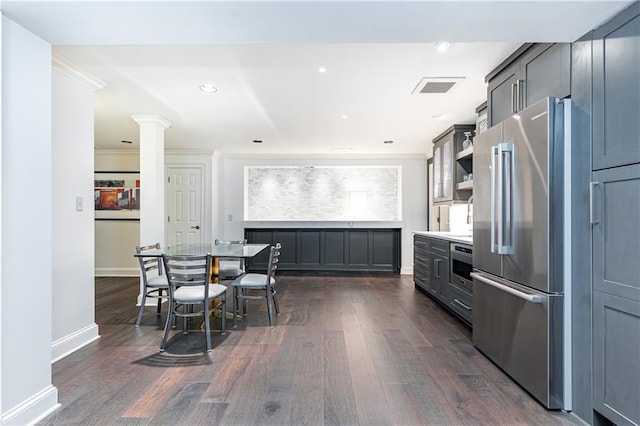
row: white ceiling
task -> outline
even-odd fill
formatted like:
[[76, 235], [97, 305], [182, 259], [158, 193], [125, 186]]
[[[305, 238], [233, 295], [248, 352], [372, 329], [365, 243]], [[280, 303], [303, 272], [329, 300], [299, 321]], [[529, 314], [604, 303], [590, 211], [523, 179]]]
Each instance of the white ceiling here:
[[[95, 93], [95, 144], [97, 149], [137, 149], [138, 127], [130, 115], [158, 114], [173, 123], [165, 133], [165, 146], [170, 149], [194, 149], [224, 153], [285, 154], [330, 154], [339, 148], [351, 154], [428, 154], [432, 139], [452, 124], [474, 123], [476, 107], [486, 99], [485, 76], [523, 42], [574, 41], [633, 1], [575, 1], [547, 1], [297, 1], [283, 2], [261, 1], [110, 1], [0, 1], [3, 13], [54, 45], [54, 53], [78, 70], [103, 81], [107, 85]], [[411, 94], [423, 77], [460, 77], [459, 83], [447, 94]], [[450, 40], [453, 46], [446, 52], [438, 52], [433, 45], [437, 40]], [[206, 94], [197, 89], [204, 81], [216, 85], [218, 93]], [[121, 139], [135, 142], [130, 145], [121, 144]]]

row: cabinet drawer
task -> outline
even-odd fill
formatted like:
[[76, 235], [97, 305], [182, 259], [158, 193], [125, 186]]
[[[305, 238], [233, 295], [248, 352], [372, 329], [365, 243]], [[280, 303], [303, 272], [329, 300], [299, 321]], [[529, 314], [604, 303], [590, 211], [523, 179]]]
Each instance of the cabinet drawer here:
[[419, 251], [417, 250], [413, 252], [413, 260], [415, 263], [419, 263], [428, 264], [429, 262], [429, 253], [421, 250]]
[[472, 294], [452, 284], [449, 284], [449, 307], [460, 317], [470, 324], [472, 324], [472, 316], [473, 298]]
[[423, 275], [425, 275], [429, 273], [429, 269], [427, 264], [419, 263], [414, 263], [414, 275], [418, 273], [420, 273]]
[[431, 252], [434, 253], [448, 257], [449, 257], [449, 248], [450, 244], [448, 240], [443, 240], [441, 239], [435, 238], [431, 240]]
[[420, 249], [424, 250], [429, 251], [430, 247], [430, 239], [427, 237], [415, 235], [414, 238], [414, 249]]

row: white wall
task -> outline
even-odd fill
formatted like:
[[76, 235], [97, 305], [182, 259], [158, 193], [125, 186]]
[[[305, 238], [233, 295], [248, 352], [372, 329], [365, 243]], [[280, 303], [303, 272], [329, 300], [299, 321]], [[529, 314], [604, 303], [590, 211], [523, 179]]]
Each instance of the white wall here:
[[32, 422], [58, 407], [57, 389], [51, 384], [52, 334], [51, 326], [52, 316], [52, 149], [51, 120], [52, 96], [51, 45], [2, 16], [2, 93], [1, 198], [0, 297], [0, 408], [3, 424], [24, 424]]
[[346, 166], [397, 165], [402, 166], [402, 242], [401, 246], [402, 256], [402, 273], [411, 274], [413, 269], [413, 238], [412, 231], [427, 229], [427, 163], [425, 157], [419, 156], [350, 158], [334, 158], [318, 156], [255, 156], [223, 155], [219, 160], [218, 178], [220, 183], [219, 188], [219, 226], [223, 239], [236, 239], [243, 238], [244, 174], [244, 166]]
[[[52, 329], [52, 356], [54, 361], [98, 338], [98, 328], [95, 323], [94, 244], [94, 215], [93, 192], [94, 153], [93, 144], [94, 131], [93, 102], [93, 89], [77, 79], [72, 78], [62, 70], [53, 68], [52, 115], [53, 167], [53, 285], [52, 306], [53, 310]], [[82, 197], [83, 204], [82, 211], [76, 210], [76, 197]]]
[[[133, 220], [95, 220], [95, 276], [139, 276], [139, 263], [133, 256], [136, 246], [140, 244], [140, 222]], [[104, 150], [95, 152], [95, 171], [140, 171], [139, 152], [135, 150], [126, 150], [118, 151]]]

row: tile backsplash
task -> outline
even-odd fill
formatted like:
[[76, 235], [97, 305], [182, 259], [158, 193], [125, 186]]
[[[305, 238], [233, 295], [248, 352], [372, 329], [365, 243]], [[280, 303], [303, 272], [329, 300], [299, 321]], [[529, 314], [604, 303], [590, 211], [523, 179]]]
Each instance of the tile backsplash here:
[[[471, 232], [473, 227], [472, 225], [473, 221], [473, 204], [471, 203], [468, 207], [467, 204], [455, 204], [450, 207], [449, 212], [449, 232], [455, 233], [464, 234]], [[471, 224], [467, 224], [467, 220], [468, 214]]]
[[352, 221], [356, 220], [375, 221], [401, 221], [401, 166], [303, 166], [282, 167], [278, 166], [246, 166], [245, 171], [245, 220], [256, 221]]

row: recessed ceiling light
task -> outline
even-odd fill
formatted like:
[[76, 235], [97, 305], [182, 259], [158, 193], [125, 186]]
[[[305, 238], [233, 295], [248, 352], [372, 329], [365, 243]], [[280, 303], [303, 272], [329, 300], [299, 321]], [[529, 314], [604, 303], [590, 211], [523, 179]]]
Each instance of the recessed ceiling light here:
[[348, 115], [344, 114], [340, 117], [343, 119], [347, 119], [348, 117]]
[[435, 114], [430, 117], [434, 120], [439, 120], [445, 117], [445, 115], [444, 114], [438, 115], [439, 114]]
[[134, 143], [133, 142], [128, 140], [122, 140], [121, 143], [130, 144]]
[[387, 144], [392, 144], [395, 142], [392, 140], [386, 140], [382, 143]]
[[327, 72], [327, 68], [325, 67], [320, 67], [318, 70], [319, 73], [325, 73]]
[[261, 140], [254, 140], [251, 142], [258, 144], [260, 144], [264, 142]]
[[201, 85], [200, 85], [199, 89], [203, 92], [208, 93], [213, 93], [217, 92], [218, 89], [216, 87], [209, 83], [205, 83]]
[[438, 51], [443, 52], [447, 50], [450, 46], [450, 42], [446, 42], [442, 41], [444, 42], [439, 42], [435, 43], [435, 46]]

